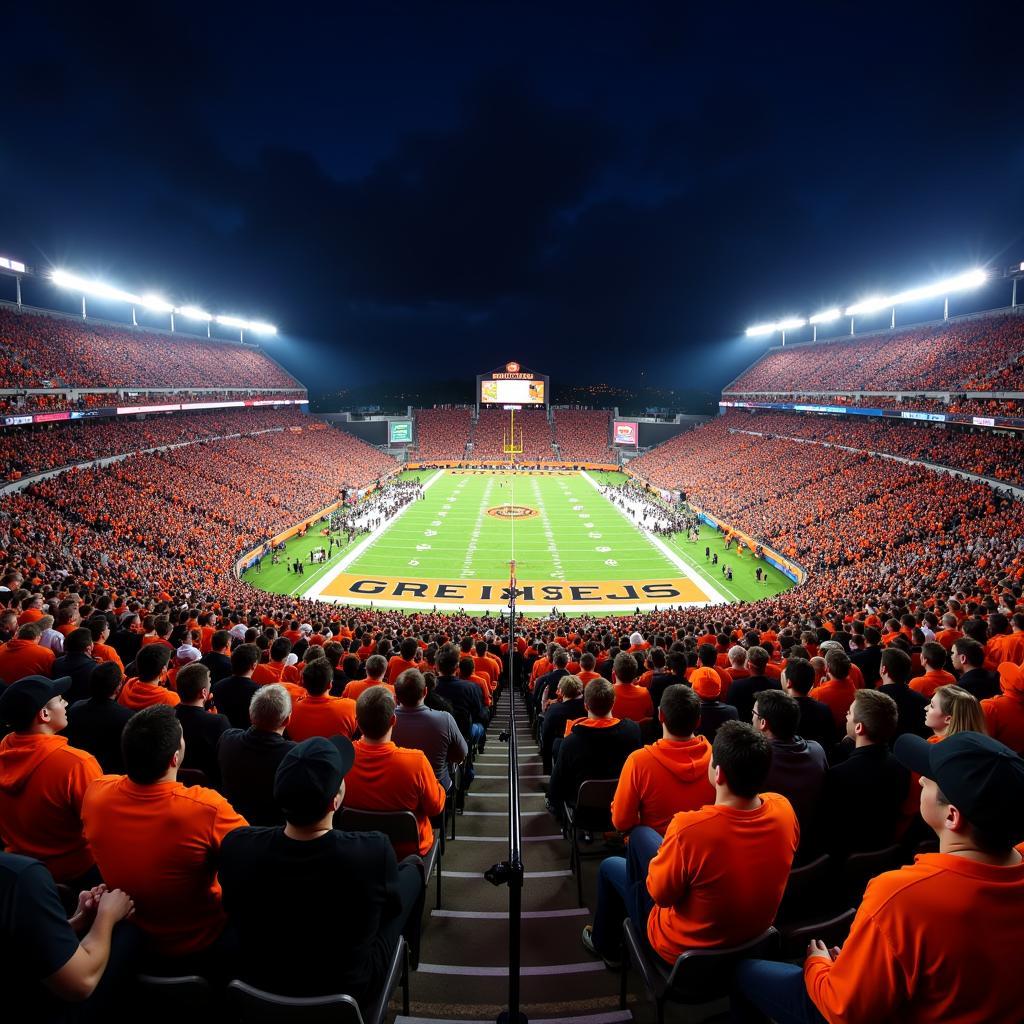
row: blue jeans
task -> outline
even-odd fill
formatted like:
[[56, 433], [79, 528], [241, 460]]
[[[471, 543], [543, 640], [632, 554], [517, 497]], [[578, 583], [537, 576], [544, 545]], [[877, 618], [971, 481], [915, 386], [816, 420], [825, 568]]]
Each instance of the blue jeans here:
[[473, 722], [471, 729], [471, 738], [474, 745], [478, 745], [480, 741], [484, 739], [485, 735], [485, 729], [482, 724]]
[[736, 970], [732, 1003], [732, 1019], [735, 1024], [751, 1024], [772, 1020], [778, 1024], [827, 1024], [826, 1019], [822, 1016], [806, 991], [803, 968], [792, 964], [750, 959], [742, 962]]
[[626, 858], [611, 857], [604, 860], [599, 869], [597, 902], [592, 936], [595, 947], [609, 959], [617, 960], [622, 953], [622, 920], [628, 915], [640, 936], [646, 939], [648, 918], [654, 905], [646, 886], [648, 866], [660, 847], [662, 836], [651, 828], [642, 826], [631, 831]]

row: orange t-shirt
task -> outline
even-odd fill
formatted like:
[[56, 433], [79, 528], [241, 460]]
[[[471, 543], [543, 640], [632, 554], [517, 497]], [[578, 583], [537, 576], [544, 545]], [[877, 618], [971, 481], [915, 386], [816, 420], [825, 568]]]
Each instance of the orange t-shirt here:
[[394, 848], [399, 860], [411, 854], [427, 855], [434, 842], [431, 818], [439, 814], [445, 806], [445, 792], [422, 750], [399, 747], [392, 742], [373, 744], [358, 739], [355, 744], [355, 762], [345, 778], [344, 806], [373, 811], [411, 810], [417, 818], [419, 841], [417, 846], [399, 843]]
[[119, 704], [137, 711], [155, 704], [166, 704], [173, 707], [180, 703], [180, 698], [177, 693], [170, 690], [155, 682], [144, 682], [133, 676], [124, 683], [117, 699]]
[[869, 882], [848, 937], [835, 961], [813, 956], [803, 964], [807, 993], [830, 1022], [899, 1021], [903, 1024], [965, 1024], [1020, 1020], [1024, 988], [1016, 958], [1007, 954], [1020, 938], [1020, 910], [1024, 903], [1024, 863], [1003, 867], [984, 864], [954, 854], [918, 854], [913, 865], [878, 875]]
[[343, 697], [334, 697], [327, 694], [319, 696], [308, 694], [303, 701], [293, 704], [292, 714], [286, 729], [289, 738], [298, 742], [314, 737], [329, 737], [339, 734], [351, 739], [356, 729], [356, 701]]
[[930, 699], [938, 687], [956, 683], [956, 678], [950, 673], [941, 669], [931, 669], [921, 676], [910, 679], [909, 688]]
[[99, 662], [111, 662], [116, 663], [124, 672], [124, 666], [122, 661], [115, 648], [109, 645], [98, 642], [94, 642], [93, 646], [92, 657]]
[[366, 690], [375, 685], [385, 686], [394, 696], [395, 690], [392, 684], [367, 678], [360, 680], [353, 680], [346, 684], [342, 694], [344, 698], [355, 700]]
[[252, 674], [253, 682], [260, 686], [276, 683], [290, 683], [296, 686], [300, 684], [300, 676], [297, 664], [289, 667], [283, 662], [268, 661], [257, 665]]
[[737, 946], [759, 935], [773, 923], [799, 841], [799, 827], [791, 804], [780, 794], [763, 793], [758, 809], [745, 811], [718, 804], [676, 814], [669, 825], [662, 845], [648, 867], [647, 888], [655, 903], [648, 920], [648, 939], [660, 956], [671, 964], [686, 949]]
[[577, 675], [584, 687], [592, 680], [601, 678], [599, 673], [591, 671], [581, 670]]
[[134, 923], [148, 935], [162, 956], [180, 956], [204, 950], [220, 936], [226, 923], [214, 859], [226, 834], [248, 824], [217, 791], [199, 786], [186, 787], [178, 781], [139, 785], [126, 776], [104, 775], [88, 788], [82, 810], [83, 827], [106, 885], [129, 892], [135, 903]]
[[1024, 756], [1024, 690], [1008, 690], [1000, 695], [982, 700], [981, 705], [989, 735]]
[[41, 646], [37, 641], [14, 638], [0, 646], [0, 679], [9, 685], [27, 676], [34, 675], [52, 676], [52, 668], [56, 657], [53, 651]]
[[835, 721], [840, 730], [844, 728], [847, 713], [854, 700], [857, 690], [852, 681], [849, 677], [843, 680], [826, 679], [809, 691], [810, 697], [828, 705]]
[[647, 825], [663, 835], [676, 812], [696, 810], [715, 801], [715, 789], [707, 777], [711, 755], [711, 746], [704, 737], [693, 737], [686, 740], [660, 740], [631, 753], [624, 764], [611, 806], [613, 826], [620, 831], [627, 831], [638, 825]]
[[81, 815], [82, 802], [88, 785], [103, 773], [93, 754], [69, 745], [66, 737], [48, 734], [10, 733], [0, 743], [0, 837], [8, 852], [40, 859], [58, 882], [69, 882], [83, 875], [95, 862], [83, 833]]
[[636, 684], [626, 684], [616, 683], [613, 688], [615, 693], [612, 714], [619, 719], [628, 718], [638, 722], [644, 719], [653, 718], [653, 705], [649, 690]]
[[384, 678], [387, 683], [393, 684], [401, 673], [416, 666], [415, 662], [406, 660], [399, 655], [393, 655], [389, 660], [386, 673]]

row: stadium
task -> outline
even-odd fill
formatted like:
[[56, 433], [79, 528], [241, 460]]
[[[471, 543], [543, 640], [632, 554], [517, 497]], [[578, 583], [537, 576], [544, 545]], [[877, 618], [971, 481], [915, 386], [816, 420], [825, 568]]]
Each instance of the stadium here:
[[[868, 289], [853, 254], [824, 274], [797, 247], [730, 303], [714, 342], [666, 312], [655, 343], [624, 297], [640, 285], [624, 263], [611, 306], [589, 249], [612, 261], [608, 222], [655, 239], [659, 191], [645, 181], [637, 206], [603, 195], [616, 175], [550, 200], [573, 244], [505, 222], [503, 239], [545, 255], [544, 272], [495, 262], [514, 283], [489, 305], [475, 294], [490, 268], [461, 232], [495, 202], [490, 185], [465, 198], [455, 166], [496, 145], [480, 113], [467, 150], [412, 131], [361, 193], [341, 173], [283, 187], [298, 170], [279, 151], [260, 158], [283, 199], [285, 227], [247, 212], [235, 246], [189, 247], [187, 229], [152, 244], [129, 219], [92, 260], [76, 245], [0, 241], [0, 1002], [9, 1021], [343, 1022], [347, 1024], [673, 1024], [677, 1021], [1006, 1022], [1024, 1019], [1024, 981], [1007, 951], [1024, 916], [1024, 255], [1006, 243], [971, 261], [917, 244], [918, 274], [894, 263]], [[603, 136], [574, 137], [581, 112], [542, 123], [544, 172], [516, 165], [525, 194]], [[530, 336], [532, 301], [559, 332], [569, 321], [556, 280], [608, 338]], [[227, 252], [250, 252], [265, 276], [216, 276], [203, 300], [180, 256], [221, 273]], [[186, 225], [209, 213], [191, 184], [160, 199]], [[367, 269], [392, 261], [403, 284], [386, 300]], [[440, 228], [411, 198], [429, 185], [447, 211]], [[544, 121], [523, 99], [499, 108], [510, 123]], [[717, 381], [709, 408], [692, 399], [688, 378]], [[350, 263], [324, 242], [326, 234], [365, 246]], [[452, 247], [419, 245], [422, 222]], [[401, 207], [402, 231], [390, 236], [389, 206]]]

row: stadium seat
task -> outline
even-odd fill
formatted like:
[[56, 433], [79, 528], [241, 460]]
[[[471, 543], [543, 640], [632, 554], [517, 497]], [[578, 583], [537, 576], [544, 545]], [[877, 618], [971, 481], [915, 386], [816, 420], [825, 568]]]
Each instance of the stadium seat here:
[[266, 992], [238, 980], [231, 981], [227, 989], [227, 1000], [241, 1024], [383, 1024], [386, 1018], [390, 999], [396, 987], [400, 984], [403, 992], [402, 1014], [408, 1016], [410, 1011], [409, 996], [409, 952], [404, 939], [400, 938], [390, 963], [386, 980], [369, 1014], [364, 1017], [355, 999], [345, 994], [311, 997], [285, 997]]
[[809, 942], [813, 939], [817, 939], [825, 943], [827, 947], [840, 946], [845, 940], [857, 912], [855, 907], [851, 907], [839, 914], [819, 920], [808, 921], [798, 926], [779, 925], [782, 958], [795, 959], [804, 957]]
[[193, 1016], [202, 1021], [211, 1012], [216, 1001], [216, 993], [206, 978], [196, 975], [166, 977], [141, 974], [136, 977], [137, 999], [136, 1008], [141, 1019], [158, 1022], [162, 1021], [181, 1020], [182, 1016]]
[[602, 780], [585, 780], [580, 786], [575, 807], [566, 802], [564, 806], [565, 833], [570, 842], [570, 869], [576, 874], [578, 902], [579, 906], [584, 906], [580, 838], [580, 832], [601, 833], [614, 830], [611, 818], [611, 804], [619, 779]]
[[853, 905], [858, 905], [870, 880], [876, 875], [900, 867], [905, 861], [905, 854], [901, 845], [893, 845], [880, 850], [854, 853], [848, 856], [841, 868], [842, 890], [848, 902]]
[[814, 860], [791, 870], [776, 918], [776, 925], [799, 923], [820, 912], [830, 898], [830, 883], [833, 873], [833, 864], [828, 854], [824, 854]]
[[626, 1009], [630, 966], [635, 966], [656, 1006], [658, 1024], [663, 1024], [665, 1003], [669, 1002], [691, 1005], [700, 1005], [726, 996], [731, 988], [733, 972], [740, 961], [749, 958], [776, 958], [779, 947], [779, 935], [774, 926], [748, 942], [736, 947], [687, 951], [679, 956], [674, 965], [668, 965], [651, 949], [645, 937], [640, 937], [629, 918], [623, 922], [624, 951], [620, 992], [620, 1009]]
[[182, 768], [177, 770], [177, 780], [187, 787], [199, 786], [208, 788], [210, 784], [207, 775], [203, 770], [194, 768]]

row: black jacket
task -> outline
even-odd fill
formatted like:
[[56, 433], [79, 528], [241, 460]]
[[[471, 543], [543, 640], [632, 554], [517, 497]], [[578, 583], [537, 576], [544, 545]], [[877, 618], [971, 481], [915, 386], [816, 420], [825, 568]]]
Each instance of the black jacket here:
[[91, 696], [90, 681], [92, 673], [100, 663], [85, 654], [67, 654], [55, 659], [51, 672], [54, 679], [66, 676], [70, 677], [72, 681], [70, 689], [65, 696], [69, 703], [85, 699]]
[[660, 702], [665, 690], [669, 686], [679, 684], [687, 685], [686, 677], [667, 672], [655, 674], [652, 678], [649, 687], [652, 703], [655, 712], [654, 716], [657, 720], [657, 712], [660, 706]]
[[[966, 670], [960, 677], [956, 684], [972, 693], [980, 701], [1000, 694], [1000, 683], [998, 674], [982, 668]], [[59, 674], [55, 671], [54, 676]]]
[[449, 702], [455, 709], [466, 712], [474, 723], [485, 724], [485, 712], [481, 689], [475, 683], [451, 677], [439, 677], [436, 682], [435, 692]]
[[250, 726], [249, 711], [249, 704], [258, 687], [251, 678], [231, 675], [213, 685], [212, 690], [213, 700], [218, 712], [227, 716], [233, 728], [246, 729]]
[[700, 716], [696, 732], [707, 739], [709, 743], [713, 742], [718, 729], [724, 722], [737, 719], [737, 709], [733, 706], [717, 700], [708, 700], [700, 699]]
[[134, 714], [133, 710], [118, 704], [115, 700], [104, 698], [92, 698], [76, 702], [68, 708], [69, 724], [62, 734], [67, 738], [70, 745], [91, 752], [97, 759], [105, 774], [123, 774], [124, 769], [121, 751], [121, 735], [125, 724]]
[[296, 744], [278, 734], [250, 728], [244, 729], [230, 729], [223, 733], [218, 744], [217, 757], [222, 791], [234, 808], [253, 825], [284, 824], [284, 816], [274, 800], [273, 791], [274, 778], [279, 764], [287, 752]]
[[566, 723], [571, 720], [584, 717], [587, 713], [583, 698], [579, 697], [568, 701], [554, 703], [549, 706], [542, 719], [540, 740], [543, 765], [543, 772], [550, 775], [552, 768], [552, 750], [556, 739], [564, 736]]
[[836, 724], [829, 705], [808, 696], [795, 697], [800, 708], [800, 716], [797, 733], [805, 740], [818, 742], [829, 756], [834, 746], [838, 741]]
[[910, 775], [882, 743], [854, 749], [843, 763], [830, 768], [825, 777], [825, 789], [821, 805], [822, 842], [825, 850], [840, 857], [852, 852], [871, 851], [885, 848], [894, 842], [910, 782]]
[[562, 677], [569, 674], [566, 668], [557, 668], [537, 678], [531, 698], [536, 713], [540, 714], [543, 699], [553, 699], [556, 695], [558, 683]]
[[779, 680], [761, 675], [736, 678], [729, 687], [727, 695], [729, 704], [736, 708], [738, 721], [747, 723], [751, 721], [756, 693], [766, 690], [782, 690]]
[[926, 738], [932, 733], [924, 724], [925, 710], [930, 700], [916, 691], [910, 689], [908, 685], [897, 683], [889, 683], [880, 686], [879, 690], [892, 698], [897, 703], [898, 717], [895, 737], [908, 733]]
[[548, 798], [559, 808], [563, 802], [575, 804], [581, 782], [591, 779], [610, 779], [618, 777], [629, 754], [643, 746], [638, 723], [624, 718], [614, 726], [599, 728], [578, 724], [562, 742], [551, 773]]
[[181, 768], [202, 770], [206, 774], [210, 787], [219, 788], [220, 781], [217, 752], [219, 740], [224, 733], [232, 727], [226, 715], [211, 713], [202, 708], [180, 704], [174, 709], [182, 728], [185, 744], [185, 753]]
[[864, 679], [864, 683], [867, 688], [875, 688], [880, 680], [880, 675], [879, 671], [881, 662], [882, 648], [876, 645], [867, 647], [850, 653], [851, 662], [859, 668]]
[[232, 675], [230, 658], [221, 652], [215, 652], [211, 651], [202, 657], [201, 662], [210, 670], [211, 684], [217, 683], [222, 679]]

